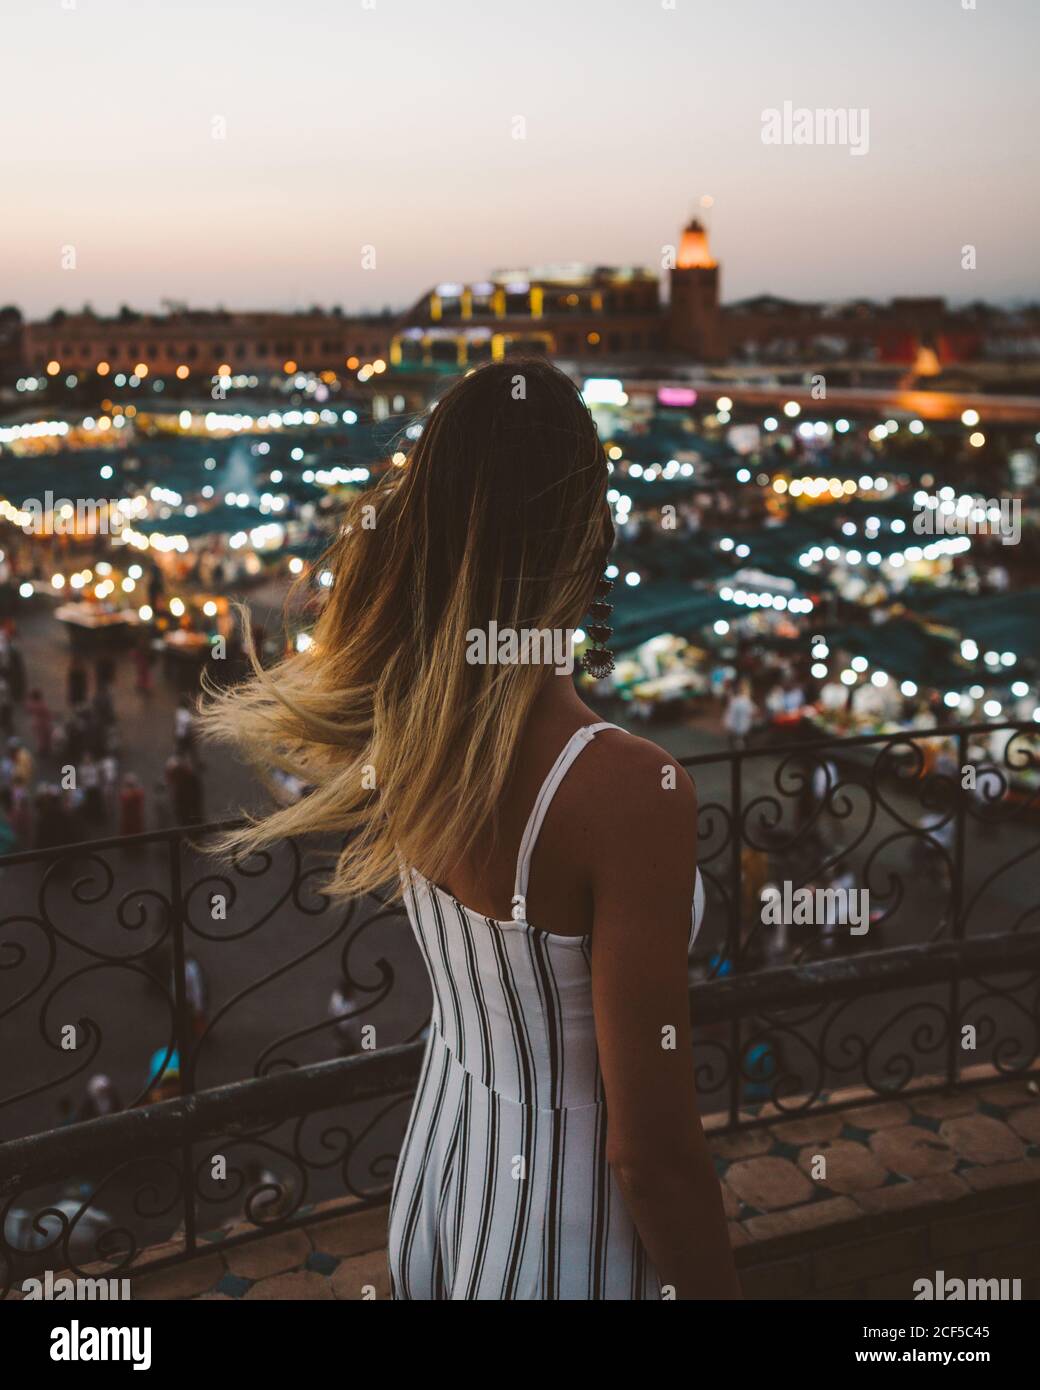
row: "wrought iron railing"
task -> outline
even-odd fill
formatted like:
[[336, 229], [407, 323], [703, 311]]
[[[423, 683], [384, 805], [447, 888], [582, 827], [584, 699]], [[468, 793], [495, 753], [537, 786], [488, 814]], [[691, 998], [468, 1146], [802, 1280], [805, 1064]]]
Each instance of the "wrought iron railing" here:
[[[214, 1242], [235, 1242], [387, 1196], [429, 1012], [429, 990], [403, 913], [375, 897], [336, 907], [320, 893], [325, 858], [292, 842], [227, 867], [205, 855], [206, 830], [170, 831], [25, 853], [0, 860], [0, 1262], [2, 1291], [40, 1269], [103, 1264], [115, 1272], [167, 1263]], [[841, 1103], [836, 1093], [856, 1086], [865, 1101], [1030, 1071], [1040, 1055], [1040, 894], [1036, 887], [1040, 788], [1034, 726], [1007, 725], [998, 758], [980, 757], [976, 744], [993, 726], [766, 746], [685, 760], [698, 781], [706, 918], [691, 964], [691, 1006], [702, 1108], [729, 1126], [753, 1126]], [[789, 928], [786, 939], [762, 920], [760, 892], [766, 882], [804, 886], [829, 882], [838, 868], [870, 893], [872, 919], [867, 933]]]
[[[874, 917], [862, 947], [963, 937], [1040, 925], [1040, 894], [1034, 887], [1040, 860], [1040, 724], [1009, 723], [847, 737], [774, 740], [720, 757], [713, 755], [682, 759], [701, 787], [698, 862], [709, 887], [709, 922], [714, 922], [727, 968], [753, 967], [776, 954], [754, 892], [760, 882], [790, 881], [794, 889], [831, 880], [835, 869], [846, 868], [857, 885], [869, 891]], [[785, 943], [792, 959], [809, 959], [834, 949], [836, 942], [825, 934]], [[1004, 745], [996, 757], [984, 743]]]

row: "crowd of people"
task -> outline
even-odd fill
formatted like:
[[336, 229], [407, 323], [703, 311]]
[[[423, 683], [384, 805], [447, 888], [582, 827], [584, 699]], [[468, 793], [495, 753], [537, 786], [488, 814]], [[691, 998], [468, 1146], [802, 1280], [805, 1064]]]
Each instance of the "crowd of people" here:
[[[124, 766], [121, 718], [116, 706], [117, 657], [106, 648], [91, 663], [74, 651], [67, 669], [64, 690], [55, 695], [29, 680], [13, 622], [7, 621], [0, 634], [0, 854], [49, 847], [112, 835], [128, 836], [174, 825], [198, 825], [204, 821], [203, 769], [196, 748], [192, 698], [181, 694], [174, 714], [171, 751], [162, 773], [149, 790], [136, 772]], [[144, 645], [133, 652], [134, 688], [139, 697], [153, 693], [150, 654]]]

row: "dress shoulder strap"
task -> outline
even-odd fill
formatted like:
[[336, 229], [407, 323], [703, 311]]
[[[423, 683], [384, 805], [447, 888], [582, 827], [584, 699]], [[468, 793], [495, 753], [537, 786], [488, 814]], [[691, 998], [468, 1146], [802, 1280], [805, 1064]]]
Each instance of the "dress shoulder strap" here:
[[600, 722], [578, 728], [564, 746], [544, 781], [531, 811], [521, 843], [517, 862], [513, 900], [515, 909], [518, 899], [526, 917], [525, 904], [531, 859], [543, 821], [554, 796], [570, 767], [597, 732], [621, 727], [607, 722]]

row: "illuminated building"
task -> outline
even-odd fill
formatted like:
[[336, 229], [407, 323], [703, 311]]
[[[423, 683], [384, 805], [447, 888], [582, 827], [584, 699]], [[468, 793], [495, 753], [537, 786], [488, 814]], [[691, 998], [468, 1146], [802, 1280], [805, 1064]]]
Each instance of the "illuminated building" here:
[[664, 248], [665, 279], [645, 268], [572, 264], [497, 271], [481, 282], [437, 284], [400, 315], [348, 316], [315, 308], [303, 313], [196, 311], [171, 304], [165, 314], [145, 315], [124, 308], [117, 317], [57, 312], [48, 319], [23, 325], [15, 309], [0, 315], [0, 378], [11, 379], [19, 369], [36, 377], [95, 374], [109, 379], [143, 364], [150, 378], [209, 379], [225, 366], [231, 374], [358, 373], [362, 383], [388, 366], [403, 372], [457, 371], [524, 350], [587, 363], [603, 360], [667, 364], [845, 363], [905, 365], [908, 377], [936, 377], [952, 364], [975, 362], [1029, 363], [1040, 359], [1040, 312], [1035, 307], [1014, 311], [980, 303], [953, 309], [940, 297], [895, 298], [885, 303], [860, 298], [831, 303], [794, 301], [766, 294], [724, 305], [720, 300], [720, 270], [703, 223], [694, 218], [684, 228], [678, 246]]
[[1024, 361], [1040, 358], [1040, 315], [1034, 310], [1015, 312], [980, 303], [953, 310], [941, 297], [898, 297], [886, 303], [859, 298], [835, 303], [792, 301], [768, 294], [725, 305], [720, 300], [720, 265], [713, 255], [706, 228], [695, 218], [685, 226], [677, 248], [666, 247], [667, 301], [659, 278], [647, 269], [570, 266], [506, 270], [474, 284], [440, 284], [423, 295], [395, 325], [390, 351], [393, 366], [462, 368], [519, 351], [543, 352], [561, 359], [655, 359], [661, 363], [792, 363], [836, 361], [905, 365], [911, 375], [934, 376], [950, 364], [986, 360]]
[[425, 294], [399, 322], [390, 347], [392, 365], [466, 367], [521, 351], [533, 351], [561, 357], [591, 357], [660, 351], [665, 345], [656, 278], [645, 270], [596, 268], [571, 265], [496, 272], [486, 281], [467, 284], [442, 283]]
[[669, 347], [698, 361], [720, 361], [726, 356], [723, 316], [719, 301], [719, 265], [711, 255], [706, 230], [695, 218], [684, 229], [674, 267], [670, 270]]
[[139, 363], [147, 366], [150, 376], [190, 378], [197, 374], [209, 379], [222, 366], [230, 366], [232, 373], [280, 374], [288, 360], [300, 371], [347, 371], [346, 360], [352, 356], [364, 364], [387, 356], [393, 320], [388, 316], [348, 316], [316, 309], [300, 314], [207, 311], [179, 308], [162, 315], [147, 315], [124, 309], [119, 316], [105, 318], [88, 313], [66, 314], [60, 312], [43, 321], [24, 325], [23, 354], [26, 371], [40, 370], [48, 362], [56, 359], [64, 370], [84, 375], [97, 372], [100, 364], [112, 373], [131, 373]]
[[[681, 354], [700, 360], [716, 360], [722, 349], [718, 327], [718, 267], [707, 252], [706, 235], [698, 223], [689, 224], [671, 274], [672, 304], [662, 304], [660, 279], [646, 268], [566, 265], [496, 271], [484, 282], [439, 284], [423, 295], [399, 321], [391, 345], [391, 363], [396, 366], [463, 368], [522, 351], [544, 352], [551, 357], [585, 359]], [[704, 244], [697, 257], [690, 243], [696, 227]]]

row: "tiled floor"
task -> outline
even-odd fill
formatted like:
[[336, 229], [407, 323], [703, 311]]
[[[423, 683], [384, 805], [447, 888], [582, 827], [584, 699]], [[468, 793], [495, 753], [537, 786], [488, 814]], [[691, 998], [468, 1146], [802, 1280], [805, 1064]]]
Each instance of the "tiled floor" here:
[[[748, 1237], [761, 1239], [818, 1224], [819, 1215], [812, 1207], [847, 1199], [834, 1213], [877, 1214], [999, 1186], [1040, 1180], [1040, 1088], [1036, 1082], [1014, 1081], [950, 1094], [851, 1107], [839, 1113], [778, 1122], [765, 1128], [710, 1138], [729, 1216]], [[783, 1220], [769, 1219], [782, 1212]]]
[[[775, 1121], [758, 1129], [709, 1134], [735, 1247], [754, 1244], [868, 1216], [899, 1212], [1001, 1187], [1040, 1182], [1040, 1086], [1033, 1080], [1005, 1082], [953, 1093], [869, 1105], [851, 1104], [838, 1113]], [[339, 1215], [231, 1248], [222, 1242], [239, 1230], [215, 1233], [195, 1260], [132, 1279], [135, 1299], [384, 1299], [390, 1296], [385, 1251], [387, 1210], [379, 1208]], [[145, 1254], [154, 1260], [176, 1248], [171, 1245]]]
[[386, 1207], [380, 1207], [338, 1216], [222, 1250], [213, 1250], [183, 1264], [151, 1274], [143, 1274], [132, 1282], [133, 1297], [141, 1299], [325, 1299], [388, 1299], [389, 1281], [386, 1260]]

